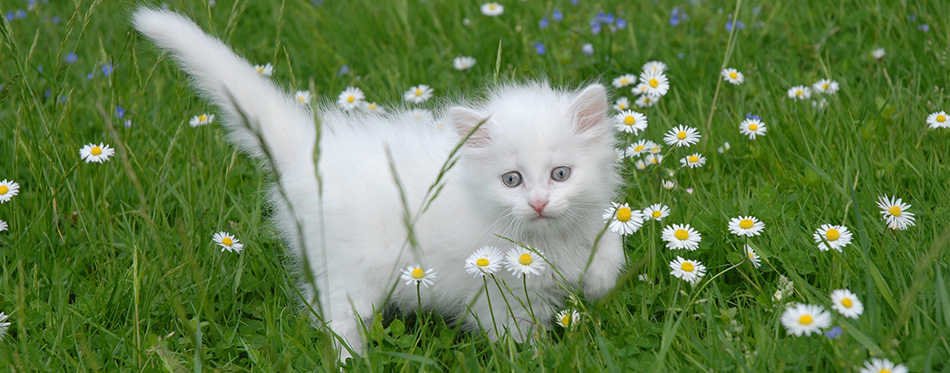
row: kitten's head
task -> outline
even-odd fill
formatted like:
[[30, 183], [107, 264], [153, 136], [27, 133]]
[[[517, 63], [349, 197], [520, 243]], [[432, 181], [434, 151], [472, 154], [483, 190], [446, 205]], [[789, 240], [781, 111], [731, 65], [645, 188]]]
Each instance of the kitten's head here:
[[495, 90], [484, 105], [476, 108], [456, 107], [450, 109], [450, 117], [460, 136], [470, 136], [460, 152], [463, 179], [477, 198], [477, 204], [495, 224], [488, 233], [512, 237], [549, 232], [553, 229], [568, 232], [601, 224], [597, 217], [604, 207], [608, 206], [620, 181], [614, 155], [615, 136], [607, 117], [608, 103], [605, 88], [597, 83], [576, 92], [559, 92], [542, 83], [522, 85], [509, 85]]

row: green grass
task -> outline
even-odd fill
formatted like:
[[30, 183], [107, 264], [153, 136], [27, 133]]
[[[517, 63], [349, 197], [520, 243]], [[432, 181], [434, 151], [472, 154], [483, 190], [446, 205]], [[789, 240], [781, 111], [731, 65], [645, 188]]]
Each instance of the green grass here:
[[[662, 224], [651, 222], [626, 240], [627, 270], [607, 299], [581, 305], [585, 320], [574, 330], [547, 330], [533, 346], [489, 342], [482, 336], [457, 330], [430, 314], [422, 324], [412, 315], [375, 321], [367, 330], [376, 345], [346, 367], [362, 371], [702, 371], [853, 370], [869, 357], [884, 357], [918, 371], [950, 370], [950, 224], [950, 130], [927, 130], [924, 120], [929, 113], [950, 108], [948, 1], [839, 1], [710, 1], [679, 5], [689, 18], [676, 27], [668, 25], [673, 5], [663, 1], [579, 1], [503, 1], [507, 11], [497, 19], [480, 15], [477, 1], [364, 0], [330, 1], [315, 7], [305, 0], [266, 1], [219, 0], [213, 9], [196, 0], [168, 2], [254, 61], [275, 63], [274, 79], [287, 88], [314, 89], [317, 96], [332, 99], [349, 84], [363, 88], [370, 100], [394, 106], [409, 86], [425, 82], [441, 97], [423, 106], [434, 108], [446, 99], [478, 96], [495, 81], [543, 79], [566, 88], [636, 72], [644, 62], [656, 59], [669, 63], [673, 90], [648, 112], [650, 127], [644, 136], [658, 142], [665, 131], [681, 122], [701, 128], [704, 139], [696, 148], [709, 158], [703, 169], [679, 170], [678, 161], [687, 151], [674, 149], [659, 169], [627, 170], [623, 200], [640, 207], [663, 201], [674, 211]], [[297, 305], [294, 276], [262, 199], [268, 176], [227, 144], [218, 125], [192, 129], [187, 118], [212, 109], [187, 86], [187, 77], [130, 27], [129, 16], [137, 1], [53, 1], [4, 24], [0, 65], [0, 178], [19, 182], [21, 194], [0, 205], [0, 216], [11, 228], [0, 235], [0, 308], [13, 324], [0, 345], [0, 364], [14, 370], [321, 370], [327, 368], [325, 339]], [[830, 306], [829, 292], [849, 287], [866, 306], [859, 320], [833, 318], [845, 331], [840, 338], [788, 336], [779, 319], [785, 305], [772, 299], [782, 274], [794, 282], [795, 293], [782, 300]], [[751, 214], [766, 222], [765, 234], [750, 240], [764, 259], [760, 270], [741, 260], [742, 241], [725, 230], [729, 217]], [[786, 99], [785, 89], [827, 77], [841, 82], [842, 89], [822, 111]], [[911, 202], [918, 224], [906, 231], [889, 231], [881, 220], [874, 201], [886, 193]], [[700, 250], [683, 254], [665, 250], [658, 233], [667, 223], [689, 223], [704, 235]], [[820, 223], [845, 224], [856, 234], [843, 253], [818, 251], [810, 236]], [[708, 266], [707, 279], [694, 289], [669, 275], [668, 264], [678, 253]], [[78, 148], [89, 142], [106, 142], [119, 150], [112, 160], [101, 165], [80, 163]], [[629, 22], [626, 29], [592, 35], [587, 24], [601, 11], [612, 12]], [[766, 136], [751, 142], [736, 131], [746, 112], [760, 115], [769, 128]], [[210, 242], [213, 232], [234, 232], [247, 246], [241, 254], [222, 253]], [[723, 60], [747, 75], [742, 86], [722, 85], [711, 111]], [[479, 62], [466, 74], [451, 69], [452, 57], [473, 55]], [[745, 28], [732, 37], [724, 26], [736, 7]], [[556, 8], [566, 16], [541, 30], [538, 21]], [[679, 187], [671, 192], [659, 187], [671, 169]], [[27, 6], [22, 0], [1, 0], [2, 13]], [[869, 57], [876, 46], [888, 50], [882, 62]], [[117, 64], [111, 76], [101, 73], [104, 60]], [[579, 52], [584, 43], [594, 44], [593, 57]], [[733, 148], [722, 155], [714, 150], [727, 140]], [[533, 43], [543, 42], [548, 53], [537, 56]], [[76, 63], [63, 63], [69, 51], [78, 54]], [[125, 108], [125, 118], [118, 120], [115, 108]], [[645, 273], [652, 283], [636, 280]]]

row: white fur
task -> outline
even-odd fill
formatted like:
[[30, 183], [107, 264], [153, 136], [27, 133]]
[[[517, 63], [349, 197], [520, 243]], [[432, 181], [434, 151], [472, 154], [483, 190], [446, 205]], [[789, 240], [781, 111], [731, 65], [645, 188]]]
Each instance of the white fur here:
[[[593, 242], [605, 226], [601, 216], [620, 181], [614, 161], [614, 136], [606, 117], [607, 99], [603, 86], [594, 84], [579, 92], [560, 92], [541, 83], [513, 84], [496, 88], [484, 103], [449, 109], [449, 116], [440, 120], [415, 120], [403, 110], [384, 116], [347, 113], [330, 108], [319, 111], [322, 127], [319, 169], [323, 182], [321, 200], [313, 159], [315, 132], [312, 114], [254, 70], [253, 66], [184, 17], [169, 12], [140, 8], [132, 17], [136, 28], [172, 54], [193, 79], [200, 92], [221, 107], [232, 141], [255, 157], [265, 155], [254, 132], [258, 130], [277, 167], [279, 179], [270, 200], [277, 207], [276, 222], [293, 253], [304, 253], [317, 282], [318, 303], [311, 304], [328, 324], [357, 354], [362, 348], [359, 324], [389, 302], [406, 311], [416, 309], [416, 287], [398, 282], [399, 270], [413, 263], [438, 271], [434, 286], [421, 288], [423, 307], [457, 319], [470, 329], [481, 325], [490, 338], [496, 339], [481, 279], [474, 279], [464, 271], [464, 260], [480, 246], [514, 247], [496, 234], [542, 250], [549, 265], [543, 274], [526, 279], [535, 317], [547, 326], [566, 296], [562, 286], [584, 292], [590, 298], [600, 297], [613, 287], [624, 262], [619, 236], [605, 233], [592, 257]], [[502, 294], [493, 284], [488, 287], [499, 330], [507, 330], [518, 340], [525, 340], [535, 325], [517, 298], [524, 298], [523, 282], [507, 272], [496, 276], [513, 291], [504, 293], [513, 309], [507, 310]], [[458, 164], [443, 177], [444, 187], [429, 208], [417, 217], [420, 205], [456, 143], [485, 118], [484, 124], [458, 153]], [[408, 248], [404, 206], [390, 170], [389, 153], [409, 206], [417, 248]], [[502, 183], [501, 174], [518, 170], [523, 177], [523, 184], [511, 189]], [[560, 166], [572, 167], [571, 177], [561, 182], [551, 180], [551, 170]], [[301, 285], [310, 300], [316, 290], [306, 281]], [[531, 204], [546, 202], [541, 218]], [[242, 114], [248, 118], [254, 130], [243, 123]], [[289, 204], [280, 196], [282, 187]]]

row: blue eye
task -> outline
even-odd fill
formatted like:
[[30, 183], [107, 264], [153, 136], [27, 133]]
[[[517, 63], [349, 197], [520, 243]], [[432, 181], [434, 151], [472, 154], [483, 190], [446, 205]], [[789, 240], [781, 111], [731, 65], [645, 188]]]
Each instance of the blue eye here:
[[520, 173], [516, 171], [512, 171], [502, 175], [502, 180], [505, 185], [509, 187], [516, 187], [522, 183], [522, 177]]
[[571, 167], [562, 166], [553, 169], [551, 174], [551, 178], [555, 181], [561, 182], [566, 180], [570, 177], [571, 173]]

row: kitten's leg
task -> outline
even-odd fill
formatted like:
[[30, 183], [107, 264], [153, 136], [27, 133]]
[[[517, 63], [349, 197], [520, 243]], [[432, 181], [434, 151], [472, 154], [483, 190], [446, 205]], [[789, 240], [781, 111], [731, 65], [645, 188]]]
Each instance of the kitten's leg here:
[[621, 237], [610, 232], [606, 232], [600, 241], [591, 263], [583, 277], [585, 296], [590, 300], [601, 298], [608, 292], [615, 287], [617, 279], [622, 268], [626, 265], [624, 257]]
[[339, 342], [343, 342], [357, 355], [361, 354], [366, 343], [362, 333], [363, 326], [372, 321], [373, 311], [373, 305], [371, 299], [363, 294], [351, 297], [352, 291], [348, 294], [347, 289], [334, 289], [328, 298], [330, 311], [328, 315], [327, 325], [339, 338], [334, 337], [334, 347], [340, 352], [339, 361], [343, 362], [353, 355]]

